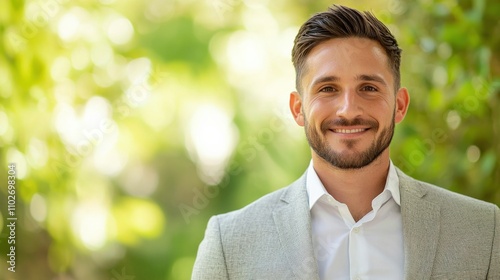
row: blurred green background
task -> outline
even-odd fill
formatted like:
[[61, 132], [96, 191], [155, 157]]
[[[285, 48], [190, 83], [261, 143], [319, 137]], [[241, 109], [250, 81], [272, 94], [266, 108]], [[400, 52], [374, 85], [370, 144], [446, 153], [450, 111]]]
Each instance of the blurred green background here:
[[[300, 25], [312, 14], [326, 9], [332, 1], [280, 0], [133, 0], [40, 0], [26, 1], [9, 0], [0, 2], [0, 217], [0, 279], [113, 279], [120, 280], [189, 279], [197, 248], [210, 216], [240, 208], [261, 196], [288, 184], [300, 176], [309, 162], [309, 150], [302, 129], [293, 122], [288, 110], [288, 95], [294, 88], [294, 74], [290, 56], [293, 39]], [[366, 1], [336, 1], [361, 10], [372, 10], [395, 34], [403, 50], [402, 84], [409, 89], [412, 99], [408, 116], [396, 129], [391, 152], [393, 162], [410, 175], [455, 191], [500, 205], [500, 2], [494, 0], [444, 1]], [[17, 180], [16, 273], [8, 272], [7, 175], [8, 163], [15, 163]]]

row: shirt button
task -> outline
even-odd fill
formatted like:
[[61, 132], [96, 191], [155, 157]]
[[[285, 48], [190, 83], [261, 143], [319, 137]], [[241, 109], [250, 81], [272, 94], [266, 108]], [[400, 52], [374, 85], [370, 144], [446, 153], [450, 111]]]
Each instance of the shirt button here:
[[[360, 230], [359, 227], [355, 227], [352, 231], [354, 232], [352, 233], [359, 233]], [[356, 280], [361, 278], [357, 277], [356, 276]]]

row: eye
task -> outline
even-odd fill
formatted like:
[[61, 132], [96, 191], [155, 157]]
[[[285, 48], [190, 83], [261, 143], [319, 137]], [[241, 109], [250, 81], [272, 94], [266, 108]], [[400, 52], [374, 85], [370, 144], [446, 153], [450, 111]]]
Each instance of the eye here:
[[369, 91], [373, 92], [378, 91], [378, 89], [372, 86], [368, 85], [364, 86], [360, 89], [364, 91]]
[[319, 92], [332, 92], [336, 90], [332, 87], [330, 86], [329, 86], [325, 87], [324, 87], [319, 90]]

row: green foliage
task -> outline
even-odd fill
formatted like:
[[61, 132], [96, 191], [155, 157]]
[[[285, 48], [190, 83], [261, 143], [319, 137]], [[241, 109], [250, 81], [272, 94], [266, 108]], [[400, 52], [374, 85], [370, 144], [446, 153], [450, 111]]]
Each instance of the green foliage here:
[[[189, 279], [197, 248], [210, 216], [240, 208], [261, 196], [290, 183], [302, 174], [311, 159], [302, 128], [296, 126], [288, 111], [288, 93], [294, 90], [294, 76], [290, 55], [293, 39], [300, 25], [313, 13], [323, 10], [330, 5], [330, 1], [240, 1], [236, 0], [190, 1], [173, 0], [123, 1], [106, 0], [82, 1], [55, 0], [23, 1], [10, 0], [0, 2], [0, 159], [1, 188], [0, 273], [7, 279], [115, 279], [126, 275], [141, 279]], [[410, 111], [403, 123], [397, 126], [391, 149], [393, 162], [412, 176], [452, 190], [500, 205], [500, 28], [498, 24], [499, 2], [494, 0], [460, 1], [391, 1], [338, 1], [362, 10], [371, 10], [393, 30], [403, 50], [402, 85], [408, 88], [411, 95]], [[17, 190], [16, 273], [7, 272], [7, 174], [9, 162], [17, 166]]]

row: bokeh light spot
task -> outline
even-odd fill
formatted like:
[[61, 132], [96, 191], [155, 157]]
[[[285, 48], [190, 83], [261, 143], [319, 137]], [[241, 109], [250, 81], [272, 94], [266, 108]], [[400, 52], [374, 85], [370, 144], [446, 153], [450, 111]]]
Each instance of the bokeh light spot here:
[[101, 203], [93, 201], [89, 201], [79, 204], [74, 210], [72, 218], [72, 228], [74, 233], [81, 241], [85, 247], [91, 250], [97, 250], [104, 246], [107, 238], [107, 232], [108, 212], [105, 206]]
[[47, 213], [47, 210], [46, 201], [42, 195], [38, 194], [34, 194], [31, 200], [30, 207], [30, 212], [32, 216], [36, 221], [41, 222], [45, 221]]
[[466, 153], [467, 157], [467, 158], [471, 163], [475, 163], [476, 162], [480, 159], [481, 153], [480, 149], [476, 146], [474, 145], [470, 145], [472, 146], [469, 146]]
[[221, 180], [224, 173], [225, 166], [236, 144], [238, 136], [237, 130], [228, 114], [221, 108], [212, 104], [204, 104], [195, 110], [190, 122], [189, 127], [188, 142], [186, 146], [191, 156], [197, 164], [201, 172], [202, 178], [207, 184], [215, 185]]
[[112, 20], [107, 29], [107, 36], [111, 42], [117, 45], [124, 45], [130, 41], [134, 34], [134, 29], [130, 21], [126, 18], [122, 17], [117, 18]]

